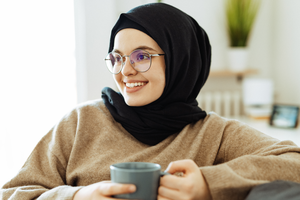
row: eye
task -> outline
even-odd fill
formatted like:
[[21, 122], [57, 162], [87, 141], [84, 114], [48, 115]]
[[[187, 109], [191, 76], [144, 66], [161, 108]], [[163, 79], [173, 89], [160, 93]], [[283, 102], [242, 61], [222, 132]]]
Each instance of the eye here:
[[137, 61], [141, 61], [150, 59], [150, 58], [149, 54], [145, 53], [139, 53], [139, 55], [138, 53], [136, 57]]
[[113, 54], [109, 54], [109, 58], [111, 62], [112, 66], [114, 66], [116, 61], [115, 56]]
[[111, 57], [111, 61], [114, 67], [114, 65], [120, 65], [122, 62], [122, 57], [121, 56], [117, 54], [113, 54]]
[[121, 62], [121, 57], [120, 56], [116, 56], [115, 58], [116, 62]]

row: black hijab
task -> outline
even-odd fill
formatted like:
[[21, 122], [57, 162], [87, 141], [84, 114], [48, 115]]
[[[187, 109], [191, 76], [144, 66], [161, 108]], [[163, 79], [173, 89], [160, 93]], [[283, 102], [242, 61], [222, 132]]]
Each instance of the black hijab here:
[[163, 93], [159, 99], [147, 105], [139, 107], [132, 107], [127, 105], [124, 100], [122, 95], [107, 87], [102, 90], [102, 97], [106, 106], [116, 121], [122, 124], [125, 129], [138, 140], [144, 144], [153, 145], [157, 144], [171, 135], [179, 132], [187, 125], [206, 117], [206, 112], [200, 109], [196, 100], [196, 97], [206, 81], [210, 70], [211, 56], [211, 49], [208, 37], [206, 33], [193, 18], [176, 8], [172, 6], [162, 3], [153, 3], [140, 6], [133, 9], [126, 13], [121, 14], [111, 33], [109, 52], [113, 51], [114, 43], [114, 39], [117, 32], [125, 28], [134, 28], [142, 31], [154, 39], [165, 53], [166, 75], [166, 84]]

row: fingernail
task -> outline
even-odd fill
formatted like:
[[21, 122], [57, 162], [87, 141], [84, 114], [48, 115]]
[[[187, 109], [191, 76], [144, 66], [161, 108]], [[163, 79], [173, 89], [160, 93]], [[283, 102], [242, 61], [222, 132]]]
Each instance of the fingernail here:
[[136, 187], [132, 185], [132, 186], [129, 187], [129, 191], [132, 192], [134, 192], [136, 189]]
[[168, 166], [166, 170], [163, 172], [168, 172], [171, 167], [172, 163], [172, 161]]

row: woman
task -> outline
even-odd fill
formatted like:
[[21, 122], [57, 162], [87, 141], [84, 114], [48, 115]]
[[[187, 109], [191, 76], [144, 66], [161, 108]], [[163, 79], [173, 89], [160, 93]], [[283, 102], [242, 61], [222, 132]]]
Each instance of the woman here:
[[208, 76], [210, 67], [211, 51], [207, 35], [194, 19], [169, 4], [149, 4], [135, 8], [120, 17], [112, 31], [108, 56], [105, 58], [107, 66], [112, 73], [120, 94], [108, 88], [102, 90], [102, 100], [96, 100], [80, 105], [62, 119], [38, 144], [17, 176], [5, 185], [1, 191], [3, 199], [112, 199], [112, 195], [135, 192], [135, 185], [110, 183], [109, 165], [116, 163], [140, 161], [158, 163], [172, 175], [182, 171], [182, 176], [163, 176], [158, 192], [158, 199], [244, 199], [252, 188], [257, 185], [280, 179], [300, 182], [300, 177], [294, 174], [300, 174], [300, 148], [288, 140], [281, 142], [237, 121], [225, 119], [214, 113], [207, 113], [199, 108], [196, 99]]

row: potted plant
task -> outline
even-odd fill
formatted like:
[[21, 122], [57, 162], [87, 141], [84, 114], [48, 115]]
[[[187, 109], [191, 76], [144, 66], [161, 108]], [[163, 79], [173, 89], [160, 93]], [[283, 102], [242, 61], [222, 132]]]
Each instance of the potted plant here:
[[229, 60], [230, 68], [234, 71], [243, 71], [247, 66], [247, 62], [248, 52], [247, 45], [253, 26], [260, 4], [260, 0], [226, 0], [226, 12], [227, 28], [230, 44], [229, 56]]

